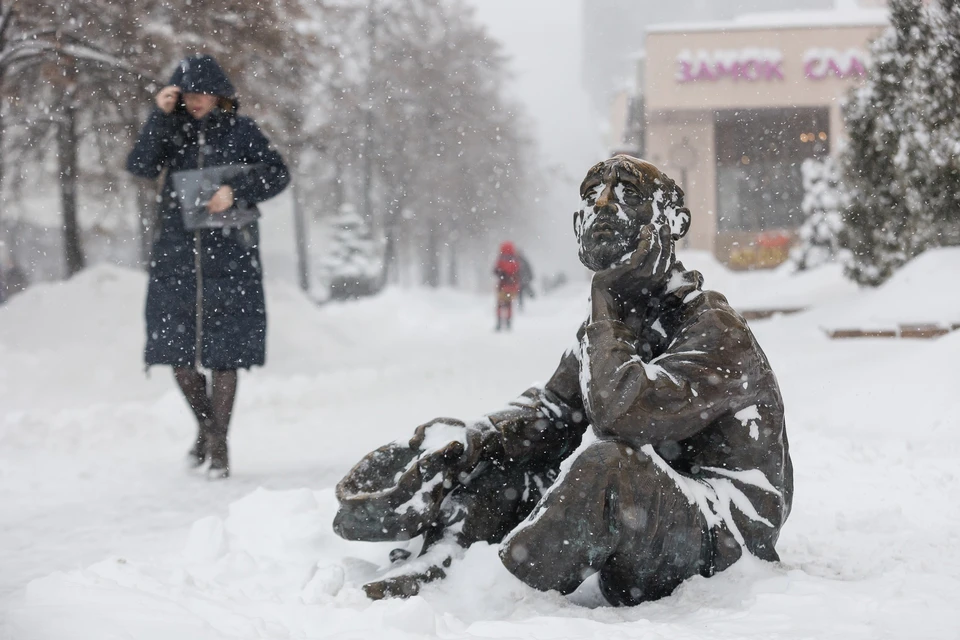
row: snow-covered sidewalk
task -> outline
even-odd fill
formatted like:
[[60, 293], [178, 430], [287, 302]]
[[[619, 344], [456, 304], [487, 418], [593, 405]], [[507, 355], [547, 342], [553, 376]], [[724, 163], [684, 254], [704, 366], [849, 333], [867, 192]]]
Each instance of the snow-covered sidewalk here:
[[[242, 377], [232, 441], [234, 477], [212, 484], [183, 470], [182, 461], [193, 427], [165, 369], [144, 377], [140, 366], [142, 274], [97, 267], [64, 284], [35, 288], [0, 310], [0, 637], [16, 638], [566, 638], [590, 636], [696, 638], [957, 638], [960, 627], [960, 486], [959, 334], [930, 341], [829, 341], [824, 334], [822, 309], [752, 324], [782, 383], [796, 476], [796, 501], [778, 547], [784, 562], [773, 565], [747, 560], [711, 580], [693, 578], [668, 599], [628, 609], [600, 608], [588, 583], [573, 599], [532, 591], [505, 572], [491, 547], [475, 546], [447, 578], [411, 600], [371, 603], [358, 586], [386, 563], [391, 544], [349, 543], [332, 534], [333, 485], [363, 453], [438, 415], [472, 417], [498, 406], [551, 373], [586, 311], [584, 285], [533, 301], [508, 335], [492, 332], [492, 297], [442, 291], [396, 291], [362, 302], [313, 307], [289, 287], [269, 286], [268, 367]], [[799, 291], [783, 274], [766, 274], [766, 297], [744, 283], [760, 274], [708, 273], [706, 286], [771, 303]], [[809, 301], [845, 299], [847, 310], [856, 309], [862, 295], [824, 272], [807, 277]]]

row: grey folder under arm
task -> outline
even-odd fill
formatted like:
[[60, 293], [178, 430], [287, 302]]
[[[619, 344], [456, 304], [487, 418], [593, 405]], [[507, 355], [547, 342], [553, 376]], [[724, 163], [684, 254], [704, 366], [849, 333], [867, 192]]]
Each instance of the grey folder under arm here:
[[181, 204], [184, 225], [187, 230], [232, 227], [240, 227], [256, 221], [261, 214], [255, 204], [243, 207], [236, 204], [221, 213], [210, 213], [206, 205], [219, 188], [228, 181], [261, 165], [251, 165], [225, 165], [192, 170], [179, 171], [172, 174], [173, 184]]

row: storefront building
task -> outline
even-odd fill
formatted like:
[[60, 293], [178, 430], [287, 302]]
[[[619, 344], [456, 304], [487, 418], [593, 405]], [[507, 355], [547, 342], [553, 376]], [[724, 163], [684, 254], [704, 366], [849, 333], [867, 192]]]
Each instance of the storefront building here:
[[862, 9], [844, 12], [762, 14], [724, 23], [665, 25], [648, 30], [643, 73], [643, 110], [642, 156], [661, 167], [683, 186], [694, 219], [686, 246], [710, 251], [733, 268], [771, 267], [783, 261], [802, 219], [802, 160], [834, 154], [844, 129], [840, 107], [851, 88], [864, 81], [869, 44], [888, 23], [884, 9]]

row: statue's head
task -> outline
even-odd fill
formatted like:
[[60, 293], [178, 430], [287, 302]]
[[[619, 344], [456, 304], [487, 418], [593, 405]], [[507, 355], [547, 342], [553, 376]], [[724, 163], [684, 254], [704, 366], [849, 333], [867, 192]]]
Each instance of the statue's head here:
[[650, 163], [627, 155], [618, 155], [597, 164], [588, 171], [580, 187], [581, 209], [574, 214], [574, 228], [578, 239], [580, 260], [586, 267], [595, 272], [607, 269], [637, 248], [641, 229], [647, 225], [669, 225], [672, 239], [676, 241], [686, 233], [690, 224], [690, 214], [683, 204], [683, 192], [675, 182]]

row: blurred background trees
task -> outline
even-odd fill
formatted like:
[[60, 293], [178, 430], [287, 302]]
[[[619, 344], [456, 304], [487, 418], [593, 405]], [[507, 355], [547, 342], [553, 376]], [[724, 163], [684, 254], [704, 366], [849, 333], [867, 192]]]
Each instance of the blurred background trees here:
[[843, 215], [849, 204], [845, 199], [845, 194], [841, 191], [837, 165], [833, 158], [827, 156], [823, 158], [808, 158], [803, 161], [801, 168], [804, 191], [804, 196], [801, 206], [805, 218], [798, 232], [798, 239], [790, 254], [790, 261], [798, 271], [808, 270], [836, 260], [849, 261], [849, 253], [840, 246], [840, 236], [843, 229]]
[[[57, 265], [25, 265], [39, 277], [69, 276], [85, 265], [89, 256], [145, 264], [149, 248], [157, 185], [135, 181], [123, 172], [124, 159], [158, 89], [164, 85], [178, 60], [193, 53], [211, 53], [221, 62], [237, 86], [242, 112], [254, 117], [283, 152], [296, 178], [295, 208], [310, 221], [336, 215], [345, 204], [353, 206], [374, 240], [380, 283], [401, 279], [429, 284], [455, 283], [463, 263], [485, 259], [494, 235], [523, 215], [527, 184], [522, 169], [528, 145], [513, 107], [504, 99], [505, 59], [462, 0], [0, 0], [0, 152], [0, 240], [19, 261], [40, 261], [54, 252]], [[59, 206], [58, 225], [31, 216], [54, 202]]]
[[327, 273], [330, 297], [339, 300], [357, 298], [370, 295], [382, 288], [383, 271], [380, 265], [380, 252], [367, 221], [358, 213], [353, 205], [344, 202], [336, 216], [328, 218], [328, 223], [332, 228], [332, 244], [322, 259], [323, 268]]

